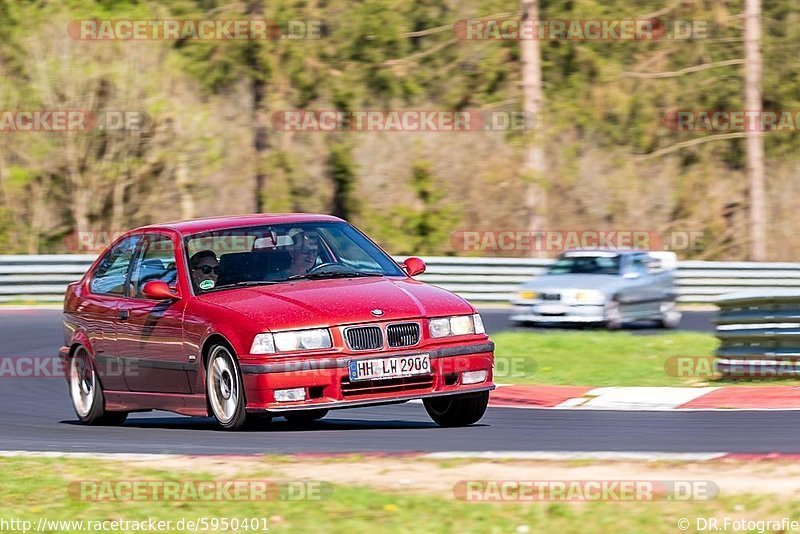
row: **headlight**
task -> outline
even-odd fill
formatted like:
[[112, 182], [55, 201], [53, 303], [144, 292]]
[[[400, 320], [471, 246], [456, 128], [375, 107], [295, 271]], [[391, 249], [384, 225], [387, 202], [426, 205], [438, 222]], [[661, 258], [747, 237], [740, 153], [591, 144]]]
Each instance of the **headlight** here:
[[269, 354], [275, 352], [275, 346], [273, 336], [271, 333], [263, 333], [255, 336], [250, 351], [251, 354]]
[[485, 333], [483, 322], [479, 314], [472, 315], [456, 316], [442, 318], [438, 318], [429, 320], [429, 332], [431, 337], [434, 338], [472, 334], [481, 334]]
[[307, 330], [302, 330], [281, 332], [273, 334], [269, 333], [259, 334], [255, 337], [251, 349], [251, 354], [268, 354], [278, 352], [288, 352], [300, 350], [309, 350], [331, 348], [332, 342], [330, 334], [327, 329], [311, 329]]
[[517, 296], [519, 299], [526, 300], [533, 300], [538, 299], [539, 295], [536, 291], [528, 290], [523, 290], [519, 292], [518, 292]]
[[449, 335], [450, 335], [450, 327], [449, 318], [440, 318], [438, 319], [431, 319], [429, 323], [429, 327], [430, 335], [433, 338], [443, 337]]
[[585, 289], [583, 290], [573, 290], [568, 292], [564, 292], [564, 297], [579, 304], [603, 304], [606, 299], [605, 294], [601, 291], [597, 290]]

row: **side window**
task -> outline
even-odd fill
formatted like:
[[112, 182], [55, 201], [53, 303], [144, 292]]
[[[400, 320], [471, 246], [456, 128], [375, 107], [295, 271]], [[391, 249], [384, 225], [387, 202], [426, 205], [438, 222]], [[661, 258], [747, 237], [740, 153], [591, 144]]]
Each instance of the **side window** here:
[[123, 295], [130, 263], [141, 239], [141, 235], [135, 235], [124, 239], [107, 253], [98, 266], [90, 282], [90, 292], [98, 294]]
[[633, 257], [631, 267], [631, 272], [634, 272], [643, 275], [647, 274], [648, 270], [647, 257], [643, 255], [637, 255]]
[[135, 260], [131, 276], [131, 295], [137, 298], [143, 298], [142, 289], [147, 282], [154, 281], [163, 281], [173, 288], [177, 281], [177, 273], [174, 243], [169, 236], [161, 234], [151, 234], [146, 236], [142, 254]]

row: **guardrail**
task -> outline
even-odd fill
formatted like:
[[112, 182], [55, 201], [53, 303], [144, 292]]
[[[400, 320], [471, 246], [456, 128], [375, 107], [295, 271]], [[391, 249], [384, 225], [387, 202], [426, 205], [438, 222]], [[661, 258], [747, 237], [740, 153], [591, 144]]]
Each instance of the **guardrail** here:
[[764, 291], [745, 291], [726, 295], [718, 299], [719, 313], [716, 319], [716, 332], [720, 345], [716, 352], [716, 369], [725, 376], [800, 376], [800, 290], [769, 290]]
[[[542, 273], [553, 260], [520, 258], [424, 257], [428, 269], [419, 279], [455, 292], [473, 302], [507, 302], [521, 283]], [[769, 263], [685, 261], [678, 263], [676, 287], [680, 302], [699, 303], [713, 303], [720, 295], [749, 289], [761, 291], [776, 289], [800, 289], [800, 263]], [[93, 255], [46, 255], [26, 256], [0, 255], [0, 302], [36, 301], [41, 302], [61, 302], [67, 283], [79, 279], [94, 259]]]

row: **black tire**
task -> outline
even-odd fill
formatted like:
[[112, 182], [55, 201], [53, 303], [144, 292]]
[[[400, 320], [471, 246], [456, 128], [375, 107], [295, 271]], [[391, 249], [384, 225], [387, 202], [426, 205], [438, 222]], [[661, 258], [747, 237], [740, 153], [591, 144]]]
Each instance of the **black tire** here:
[[318, 409], [316, 410], [306, 410], [288, 413], [284, 414], [284, 417], [290, 425], [294, 425], [298, 426], [307, 425], [324, 417], [328, 414], [329, 410], [325, 409]]
[[103, 426], [115, 426], [122, 425], [128, 417], [128, 412], [121, 412], [105, 411], [105, 400], [101, 383], [97, 374], [92, 360], [87, 349], [82, 346], [76, 349], [69, 361], [68, 376], [69, 391], [74, 411], [80, 422], [86, 425]]
[[487, 408], [489, 397], [489, 391], [484, 392], [438, 397], [423, 399], [423, 403], [428, 414], [434, 422], [443, 427], [450, 427], [467, 426], [475, 423], [482, 418]]
[[238, 362], [232, 350], [225, 345], [220, 344], [211, 347], [206, 368], [206, 394], [210, 410], [220, 427], [226, 430], [238, 430], [244, 428], [247, 417], [243, 383]]

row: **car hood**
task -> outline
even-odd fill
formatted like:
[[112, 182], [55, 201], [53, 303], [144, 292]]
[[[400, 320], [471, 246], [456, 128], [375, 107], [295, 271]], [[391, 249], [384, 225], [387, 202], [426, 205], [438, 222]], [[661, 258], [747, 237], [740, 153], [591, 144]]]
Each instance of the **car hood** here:
[[[475, 313], [473, 307], [462, 298], [445, 290], [408, 278], [375, 277], [367, 278], [323, 280], [302, 280], [281, 284], [235, 288], [207, 293], [197, 297], [203, 301], [220, 306], [259, 322], [264, 327], [271, 330], [279, 330], [425, 317]], [[383, 315], [375, 317], [371, 310], [383, 310]]]
[[539, 291], [555, 291], [567, 289], [594, 289], [606, 292], [610, 292], [617, 288], [622, 287], [624, 279], [620, 276], [613, 275], [581, 274], [564, 274], [562, 275], [545, 275], [530, 281], [523, 284], [523, 288]]

